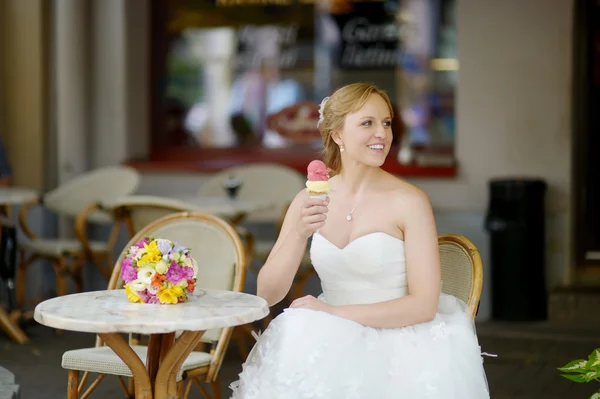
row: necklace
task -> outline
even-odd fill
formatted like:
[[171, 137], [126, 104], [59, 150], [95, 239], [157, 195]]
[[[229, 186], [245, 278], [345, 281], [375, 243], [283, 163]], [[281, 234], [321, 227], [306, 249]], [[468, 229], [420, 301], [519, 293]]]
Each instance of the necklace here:
[[346, 217], [347, 222], [348, 221], [352, 221], [352, 214], [354, 211], [358, 206], [361, 203], [362, 199], [363, 198], [361, 198], [351, 211], [350, 211]]

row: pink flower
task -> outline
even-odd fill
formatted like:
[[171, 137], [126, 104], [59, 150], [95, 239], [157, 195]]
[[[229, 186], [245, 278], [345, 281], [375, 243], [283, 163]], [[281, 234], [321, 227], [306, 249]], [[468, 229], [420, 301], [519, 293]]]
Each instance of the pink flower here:
[[144, 248], [144, 245], [150, 242], [150, 240], [146, 237], [144, 238], [135, 245], [140, 248]]
[[138, 294], [144, 303], [149, 304], [159, 304], [160, 302], [159, 298], [155, 295], [151, 293], [148, 289], [144, 289], [143, 291], [139, 292], [138, 293]]
[[132, 260], [128, 258], [127, 258], [122, 261], [121, 268], [121, 280], [122, 280], [126, 283], [128, 283], [137, 279], [137, 270], [133, 267]]
[[137, 292], [138, 295], [144, 303], [148, 303], [149, 300], [151, 296], [146, 288], [143, 291]]
[[160, 300], [157, 296], [153, 295], [152, 296], [151, 295], [146, 303], [151, 304], [160, 304]]
[[194, 269], [191, 267], [184, 266], [182, 268], [184, 276], [187, 280], [191, 280], [193, 278], [194, 274]]
[[[166, 275], [168, 281], [174, 284], [178, 283], [188, 275], [188, 273], [185, 269], [190, 269], [186, 267], [182, 267], [173, 260]], [[192, 277], [193, 275], [193, 269], [192, 271]]]

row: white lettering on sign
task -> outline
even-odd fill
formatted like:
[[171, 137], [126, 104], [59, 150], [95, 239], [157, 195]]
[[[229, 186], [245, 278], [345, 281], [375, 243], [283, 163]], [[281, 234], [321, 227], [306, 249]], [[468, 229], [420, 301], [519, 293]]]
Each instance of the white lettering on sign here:
[[393, 67], [397, 64], [398, 52], [396, 49], [389, 49], [379, 44], [368, 46], [363, 46], [359, 44], [348, 44], [344, 49], [341, 61], [342, 66], [349, 67], [360, 67], [364, 68], [375, 67]]
[[399, 34], [399, 30], [397, 26], [394, 22], [389, 22], [381, 24], [373, 24], [363, 17], [358, 17], [350, 20], [344, 25], [342, 32], [342, 36], [345, 42], [350, 43], [385, 42], [394, 42], [398, 40]]
[[[245, 51], [240, 53], [236, 56], [235, 63], [237, 68], [243, 67], [244, 68], [256, 68], [261, 66], [265, 60], [262, 54], [251, 51]], [[289, 48], [280, 51], [276, 61], [279, 68], [284, 69], [288, 69], [295, 66], [298, 58], [298, 48]]]

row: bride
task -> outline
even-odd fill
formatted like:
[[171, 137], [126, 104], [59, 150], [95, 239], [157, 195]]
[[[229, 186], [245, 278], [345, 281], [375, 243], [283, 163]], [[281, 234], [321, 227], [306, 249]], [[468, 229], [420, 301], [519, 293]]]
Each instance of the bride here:
[[311, 236], [310, 258], [321, 280], [323, 294], [318, 298], [309, 295], [293, 301], [289, 308], [271, 322], [256, 344], [243, 367], [239, 381], [232, 383], [233, 399], [401, 399], [443, 398], [452, 399], [474, 399], [489, 398], [482, 358], [471, 318], [467, 315], [465, 303], [441, 293], [441, 277], [436, 228], [430, 203], [425, 193], [381, 169], [392, 142], [391, 121], [394, 113], [388, 96], [376, 87], [366, 84], [352, 84], [339, 89], [321, 104], [319, 127], [323, 138], [325, 162], [331, 170], [331, 192], [326, 200], [310, 198], [304, 190], [298, 194], [289, 208], [279, 238], [258, 277], [258, 292], [272, 307], [287, 295]]

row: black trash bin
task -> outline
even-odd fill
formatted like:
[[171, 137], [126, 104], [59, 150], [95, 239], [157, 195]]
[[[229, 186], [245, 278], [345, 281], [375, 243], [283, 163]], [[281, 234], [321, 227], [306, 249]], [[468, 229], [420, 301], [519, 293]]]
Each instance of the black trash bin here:
[[8, 303], [9, 311], [13, 309], [16, 305], [15, 300], [15, 279], [17, 264], [17, 240], [16, 229], [13, 223], [3, 215], [0, 215], [0, 284], [3, 284], [8, 295]]
[[545, 320], [547, 316], [547, 296], [545, 278], [545, 210], [544, 201], [547, 184], [542, 180], [534, 179], [518, 179], [499, 179], [490, 181], [489, 186], [490, 199], [485, 224], [486, 230], [490, 233], [491, 263], [492, 315], [493, 320], [512, 321], [526, 321]]

